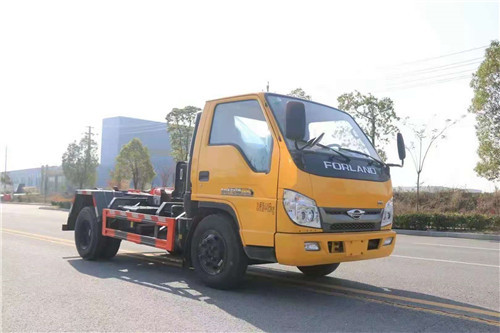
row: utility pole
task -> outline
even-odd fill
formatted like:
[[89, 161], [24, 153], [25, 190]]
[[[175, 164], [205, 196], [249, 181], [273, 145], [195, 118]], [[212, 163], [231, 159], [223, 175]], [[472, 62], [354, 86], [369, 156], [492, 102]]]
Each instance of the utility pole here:
[[88, 153], [90, 153], [91, 143], [92, 130], [92, 126], [87, 126], [88, 128]]
[[269, 92], [269, 81], [267, 81], [266, 91]]
[[49, 166], [47, 165], [45, 165], [44, 180], [44, 203], [46, 203], [47, 194], [48, 190], [48, 174]]
[[7, 146], [5, 146], [5, 161], [4, 178], [4, 193], [6, 193], [7, 177]]
[[44, 184], [44, 167], [42, 164], [41, 169], [41, 171], [40, 176], [41, 174], [40, 181], [40, 193], [43, 194]]
[[[84, 167], [85, 171], [85, 175], [89, 174], [88, 173], [88, 166], [90, 165], [91, 157], [91, 153], [92, 135], [92, 126], [87, 126], [88, 128], [88, 139], [87, 137], [88, 143], [86, 155], [86, 158]], [[84, 183], [83, 185], [85, 185]]]

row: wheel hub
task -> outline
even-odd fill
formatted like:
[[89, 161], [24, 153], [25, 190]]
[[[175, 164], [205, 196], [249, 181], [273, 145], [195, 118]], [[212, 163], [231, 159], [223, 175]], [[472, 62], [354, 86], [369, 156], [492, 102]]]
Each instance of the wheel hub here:
[[198, 246], [198, 257], [201, 267], [209, 274], [214, 275], [219, 274], [222, 270], [224, 266], [226, 252], [225, 254], [226, 249], [223, 238], [214, 231], [208, 231], [202, 238]]

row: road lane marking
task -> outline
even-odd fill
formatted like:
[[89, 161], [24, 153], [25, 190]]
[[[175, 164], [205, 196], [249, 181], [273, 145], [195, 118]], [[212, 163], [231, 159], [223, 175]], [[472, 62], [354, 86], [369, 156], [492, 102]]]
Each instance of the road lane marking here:
[[477, 247], [465, 246], [451, 245], [443, 244], [425, 243], [412, 243], [410, 244], [423, 245], [427, 245], [445, 247], [462, 248], [469, 249], [486, 250], [495, 251], [500, 251], [500, 248], [493, 248]]
[[[447, 312], [443, 310], [430, 309], [421, 307], [372, 298], [377, 297], [419, 304], [460, 311], [485, 315], [495, 317], [500, 317], [500, 313], [476, 308], [424, 300], [422, 299], [400, 296], [354, 288], [333, 285], [319, 282], [280, 277], [275, 276], [260, 272], [248, 271], [249, 275], [270, 279], [295, 285], [314, 292], [330, 295], [342, 296], [386, 304], [398, 307], [437, 314], [499, 326], [500, 322], [482, 318], [473, 317], [466, 315]], [[56, 243], [68, 246], [74, 246], [74, 242], [70, 240], [15, 230], [2, 228], [2, 232], [19, 235], [44, 241]], [[165, 260], [159, 260], [150, 254], [145, 255], [141, 252], [134, 252], [125, 250], [123, 255], [145, 261], [154, 261], [169, 266], [177, 266], [175, 261], [171, 261], [164, 257], [158, 257]], [[287, 273], [289, 271], [269, 268], [265, 268], [267, 270]], [[320, 287], [330, 289], [326, 290], [311, 288], [309, 287]]]
[[428, 313], [444, 316], [455, 318], [463, 320], [467, 320], [489, 325], [496, 326], [500, 327], [500, 322], [493, 320], [466, 315], [448, 312], [443, 310], [431, 309], [417, 306], [386, 301], [368, 297], [360, 296], [338, 292], [327, 291], [304, 287], [299, 287], [302, 289], [309, 290], [309, 291], [330, 296], [338, 296], [350, 298], [359, 300], [382, 304], [399, 308]]
[[45, 241], [55, 243], [68, 246], [74, 246], [74, 243], [68, 240], [60, 238], [49, 237], [36, 234], [28, 233], [15, 230], [2, 228], [2, 233], [6, 233], [8, 234], [24, 236], [24, 237]]
[[[3, 228], [1, 228], [2, 233], [12, 234], [15, 235], [19, 235], [30, 238], [39, 240], [46, 241], [63, 245], [74, 247], [75, 245], [74, 241], [66, 239], [54, 237], [38, 234], [26, 232], [18, 230]], [[120, 253], [128, 254], [139, 253], [143, 253], [141, 252], [132, 251], [120, 249]]]
[[[389, 294], [354, 288], [335, 285], [328, 284], [320, 282], [304, 280], [299, 280], [291, 278], [280, 278], [280, 280], [286, 280], [295, 281], [306, 285], [319, 287], [342, 291], [355, 293], [384, 298], [409, 302], [450, 309], [486, 315], [500, 318], [500, 314], [499, 312], [480, 309], [471, 307], [449, 304], [440, 302], [430, 301], [422, 299]], [[256, 275], [260, 275], [264, 277], [277, 279], [273, 276], [265, 273], [251, 271], [250, 273]], [[288, 271], [269, 268], [265, 268], [269, 270], [283, 272], [288, 272]]]
[[410, 256], [396, 255], [392, 254], [391, 257], [395, 257], [402, 258], [420, 260], [430, 261], [441, 262], [452, 263], [469, 265], [478, 266], [500, 268], [500, 266], [496, 265], [478, 263], [474, 263], [458, 261], [451, 260], [437, 259], [433, 258], [415, 257]]

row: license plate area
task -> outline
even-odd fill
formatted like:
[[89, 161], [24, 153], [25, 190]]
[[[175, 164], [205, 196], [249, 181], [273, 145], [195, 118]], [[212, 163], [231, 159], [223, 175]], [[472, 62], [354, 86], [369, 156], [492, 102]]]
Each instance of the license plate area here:
[[353, 240], [351, 241], [344, 241], [345, 252], [346, 256], [357, 256], [365, 254], [367, 250], [367, 241], [363, 240]]

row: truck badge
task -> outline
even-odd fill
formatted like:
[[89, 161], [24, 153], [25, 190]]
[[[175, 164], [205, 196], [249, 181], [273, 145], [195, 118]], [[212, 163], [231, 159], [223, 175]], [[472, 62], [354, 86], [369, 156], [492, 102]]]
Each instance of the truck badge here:
[[365, 214], [365, 211], [358, 209], [354, 209], [347, 211], [347, 214], [354, 219], [358, 219]]

